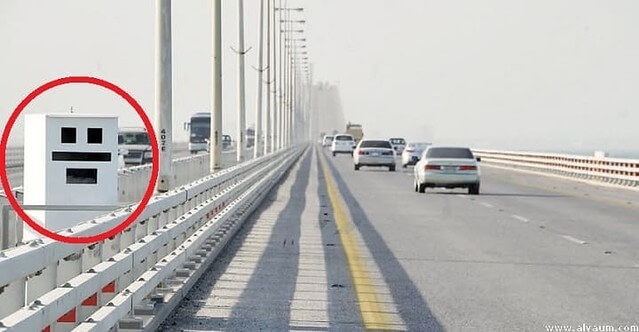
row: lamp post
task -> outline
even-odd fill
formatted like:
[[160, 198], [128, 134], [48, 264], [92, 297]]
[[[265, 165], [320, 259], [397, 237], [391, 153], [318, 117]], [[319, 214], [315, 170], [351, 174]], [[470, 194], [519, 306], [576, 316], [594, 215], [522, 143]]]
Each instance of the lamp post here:
[[222, 78], [221, 80], [222, 70], [221, 43], [221, 0], [214, 0], [212, 7], [212, 43], [213, 63], [211, 69], [212, 84], [211, 105], [211, 115], [210, 132], [211, 136], [210, 143], [210, 169], [211, 173], [221, 169], [221, 156], [222, 144], [221, 140], [222, 132]]
[[[277, 142], [278, 148], [282, 148], [288, 145], [290, 141], [287, 137], [289, 121], [288, 115], [290, 112], [289, 93], [290, 95], [289, 74], [290, 59], [288, 53], [284, 47], [284, 41], [288, 39], [289, 32], [286, 28], [282, 29], [282, 23], [290, 23], [290, 12], [299, 12], [303, 11], [303, 8], [288, 8], [285, 3], [283, 8], [280, 1], [280, 6], [274, 10], [280, 12], [278, 23], [278, 30], [280, 30], [279, 39], [279, 86], [279, 93], [278, 95], [279, 105], [277, 121], [277, 133], [278, 137]], [[286, 12], [286, 16], [284, 19], [282, 13]]]
[[238, 0], [238, 50], [236, 51], [238, 55], [238, 106], [237, 129], [237, 135], [236, 160], [239, 164], [244, 161], [245, 153], [245, 90], [244, 56], [246, 52], [244, 48], [244, 17], [243, 0]]
[[264, 0], [259, 0], [258, 29], [258, 42], [257, 79], [256, 106], [256, 116], [255, 114], [256, 122], [254, 132], [254, 152], [253, 157], [257, 158], [261, 149], [260, 144], [262, 120], [262, 100], [263, 76], [262, 74], [265, 69], [263, 66], [263, 39], [264, 17]]
[[171, 22], [171, 0], [156, 0], [156, 41], [155, 54], [156, 60], [155, 67], [156, 71], [155, 80], [155, 119], [156, 135], [159, 141], [159, 179], [156, 189], [159, 192], [165, 192], [171, 189], [172, 171], [172, 87]]

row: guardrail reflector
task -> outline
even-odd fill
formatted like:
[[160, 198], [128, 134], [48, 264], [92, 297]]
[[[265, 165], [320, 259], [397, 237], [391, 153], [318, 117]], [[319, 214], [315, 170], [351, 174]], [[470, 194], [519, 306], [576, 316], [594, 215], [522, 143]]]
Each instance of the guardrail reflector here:
[[82, 304], [84, 306], [97, 306], [98, 302], [97, 292], [83, 301]]
[[72, 309], [64, 315], [59, 318], [58, 318], [57, 322], [62, 323], [75, 323], [76, 321], [76, 309], [74, 308]]
[[102, 288], [102, 292], [105, 293], [115, 293], [115, 281], [113, 281]]

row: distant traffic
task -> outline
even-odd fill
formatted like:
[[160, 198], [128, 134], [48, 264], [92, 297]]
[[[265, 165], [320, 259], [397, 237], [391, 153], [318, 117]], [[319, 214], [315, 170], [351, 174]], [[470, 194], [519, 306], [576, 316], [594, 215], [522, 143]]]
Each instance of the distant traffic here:
[[425, 193], [427, 188], [443, 188], [447, 189], [462, 188], [467, 190], [469, 195], [476, 195], [480, 193], [481, 178], [479, 164], [480, 158], [476, 158], [469, 147], [453, 147], [437, 146], [427, 142], [407, 142], [403, 137], [394, 137], [387, 139], [365, 139], [361, 125], [348, 123], [344, 134], [334, 130], [332, 134], [322, 134], [318, 143], [324, 148], [328, 149], [333, 157], [343, 154], [350, 155], [353, 161], [353, 170], [358, 171], [363, 167], [380, 167], [387, 168], [391, 173], [396, 170], [397, 158], [403, 169], [413, 165], [413, 188], [416, 192]]

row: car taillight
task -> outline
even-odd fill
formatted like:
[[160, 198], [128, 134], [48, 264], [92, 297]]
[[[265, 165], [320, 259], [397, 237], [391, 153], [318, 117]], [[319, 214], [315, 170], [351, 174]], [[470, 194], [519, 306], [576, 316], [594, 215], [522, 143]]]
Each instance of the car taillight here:
[[367, 152], [363, 150], [359, 150], [358, 153], [360, 155], [366, 155], [367, 153]]
[[441, 166], [439, 165], [426, 164], [424, 169], [427, 170], [440, 170], [441, 168]]
[[459, 169], [461, 171], [472, 171], [477, 170], [477, 167], [473, 165], [463, 165], [465, 166], [460, 166]]

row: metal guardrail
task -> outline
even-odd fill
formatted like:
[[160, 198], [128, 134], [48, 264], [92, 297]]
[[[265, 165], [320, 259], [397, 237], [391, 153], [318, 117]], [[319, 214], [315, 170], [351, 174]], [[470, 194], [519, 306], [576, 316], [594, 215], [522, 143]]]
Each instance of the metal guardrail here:
[[[258, 158], [205, 177], [164, 194], [154, 197], [137, 221], [119, 235], [91, 245], [71, 245], [47, 239], [36, 240], [24, 245], [0, 252], [0, 331], [75, 331], [122, 329], [154, 330], [211, 263], [244, 220], [302, 152], [303, 148], [292, 148]], [[126, 208], [78, 225], [62, 233], [79, 236], [99, 233], [111, 228], [124, 220], [135, 206]]]
[[[118, 176], [119, 202], [135, 202], [141, 199], [148, 184], [151, 174], [152, 166], [149, 164], [131, 167], [118, 170]], [[202, 155], [191, 156], [175, 159], [173, 160], [172, 165], [174, 175], [173, 182], [173, 186], [180, 186], [200, 178], [209, 173], [209, 154], [200, 154]]]
[[[148, 184], [151, 174], [151, 164], [130, 167], [118, 170], [118, 180], [119, 202], [122, 204], [129, 204], [140, 201]], [[174, 178], [172, 184], [173, 188], [186, 184], [203, 177], [209, 173], [209, 154], [198, 154], [200, 155], [190, 156], [174, 159], [172, 165], [174, 172]], [[0, 250], [16, 246], [22, 241], [22, 222], [12, 209], [8, 202], [4, 193], [0, 190]], [[228, 159], [225, 164], [230, 164], [234, 158], [233, 151], [225, 151], [222, 157]], [[21, 187], [15, 188], [18, 197], [21, 193]], [[20, 196], [17, 200], [21, 201]]]
[[602, 158], [562, 154], [527, 152], [488, 150], [473, 150], [476, 156], [481, 157], [483, 162], [499, 166], [533, 171], [592, 182], [609, 184], [629, 188], [639, 188], [639, 160], [618, 158]]
[[6, 167], [9, 168], [18, 167], [22, 167], [23, 163], [24, 155], [24, 149], [21, 147], [10, 147], [6, 149]]

